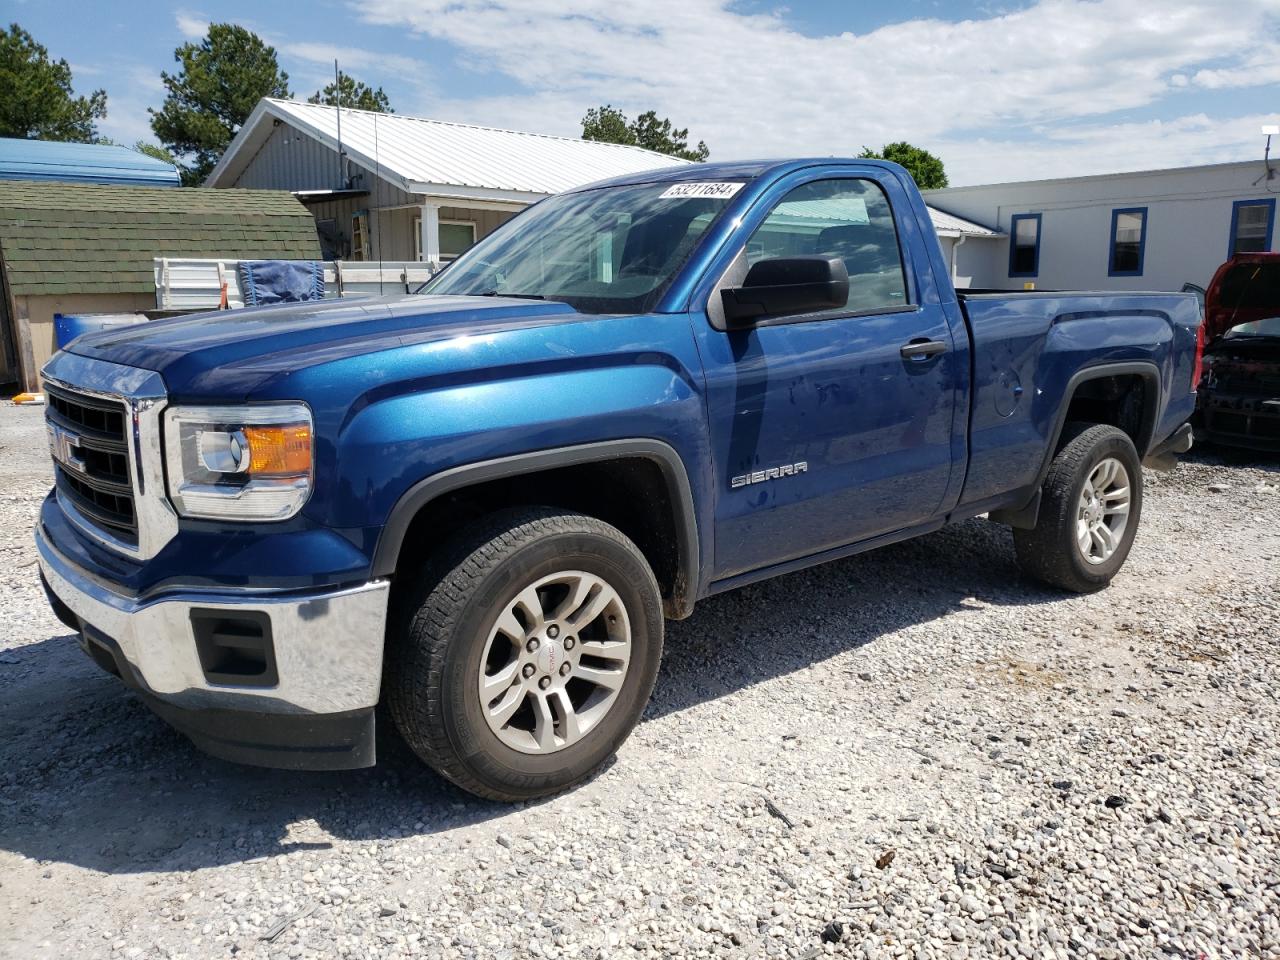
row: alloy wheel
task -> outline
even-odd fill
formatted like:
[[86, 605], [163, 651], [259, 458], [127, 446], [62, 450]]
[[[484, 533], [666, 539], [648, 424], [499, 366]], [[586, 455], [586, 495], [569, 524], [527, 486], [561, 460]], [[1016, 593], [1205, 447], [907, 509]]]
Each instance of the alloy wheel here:
[[1105, 563], [1115, 552], [1122, 541], [1128, 522], [1131, 498], [1131, 483], [1127, 469], [1118, 459], [1109, 457], [1102, 460], [1090, 471], [1080, 495], [1077, 514], [1077, 542], [1082, 555], [1087, 562], [1095, 565]]
[[507, 746], [522, 753], [549, 754], [570, 746], [589, 733], [613, 707], [626, 677], [632, 646], [630, 621], [618, 591], [599, 576], [576, 569], [545, 576], [521, 589], [500, 613], [489, 635], [481, 657], [478, 680], [481, 709], [491, 731]]

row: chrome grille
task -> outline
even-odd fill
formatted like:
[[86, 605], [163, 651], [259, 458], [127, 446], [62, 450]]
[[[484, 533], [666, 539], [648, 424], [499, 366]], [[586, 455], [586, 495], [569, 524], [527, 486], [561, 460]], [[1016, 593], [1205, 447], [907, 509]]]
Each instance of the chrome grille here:
[[138, 544], [138, 526], [134, 499], [133, 474], [129, 452], [128, 411], [124, 401], [80, 393], [64, 387], [46, 384], [47, 404], [46, 417], [55, 469], [57, 493], [87, 521], [112, 538], [131, 546]]

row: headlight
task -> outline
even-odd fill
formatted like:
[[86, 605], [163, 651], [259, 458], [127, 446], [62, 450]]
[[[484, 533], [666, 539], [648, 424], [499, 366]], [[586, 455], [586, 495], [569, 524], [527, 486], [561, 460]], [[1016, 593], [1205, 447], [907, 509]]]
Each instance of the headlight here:
[[168, 491], [175, 508], [183, 517], [259, 521], [284, 520], [298, 513], [310, 494], [313, 471], [313, 440], [311, 412], [301, 403], [236, 406], [176, 407], [165, 412], [165, 439]]

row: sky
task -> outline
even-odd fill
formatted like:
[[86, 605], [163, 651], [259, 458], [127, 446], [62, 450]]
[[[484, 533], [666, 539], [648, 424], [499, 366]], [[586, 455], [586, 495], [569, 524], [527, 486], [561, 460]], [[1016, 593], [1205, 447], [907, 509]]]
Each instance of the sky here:
[[942, 157], [953, 185], [1102, 173], [1261, 158], [1263, 125], [1280, 122], [1280, 0], [986, 0], [865, 2], [857, 0], [453, 0], [310, 0], [304, 3], [231, 0], [95, 0], [0, 0], [5, 22], [16, 21], [71, 67], [77, 92], [106, 89], [109, 113], [99, 132], [123, 143], [152, 138], [147, 110], [163, 102], [162, 70], [174, 71], [174, 47], [202, 36], [210, 20], [243, 24], [275, 46], [295, 97], [306, 98], [332, 78], [334, 57], [353, 77], [385, 89], [396, 112], [576, 137], [586, 109], [608, 102], [631, 115], [652, 108], [709, 145], [712, 159], [844, 155], [904, 138]]

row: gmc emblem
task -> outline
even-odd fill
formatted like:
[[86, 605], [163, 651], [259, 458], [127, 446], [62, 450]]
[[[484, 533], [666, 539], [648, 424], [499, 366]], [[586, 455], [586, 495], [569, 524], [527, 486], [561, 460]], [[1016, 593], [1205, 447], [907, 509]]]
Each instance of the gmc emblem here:
[[77, 453], [81, 440], [78, 436], [64, 429], [53, 424], [47, 424], [51, 453], [56, 463], [82, 474], [86, 471], [86, 466], [83, 460]]

